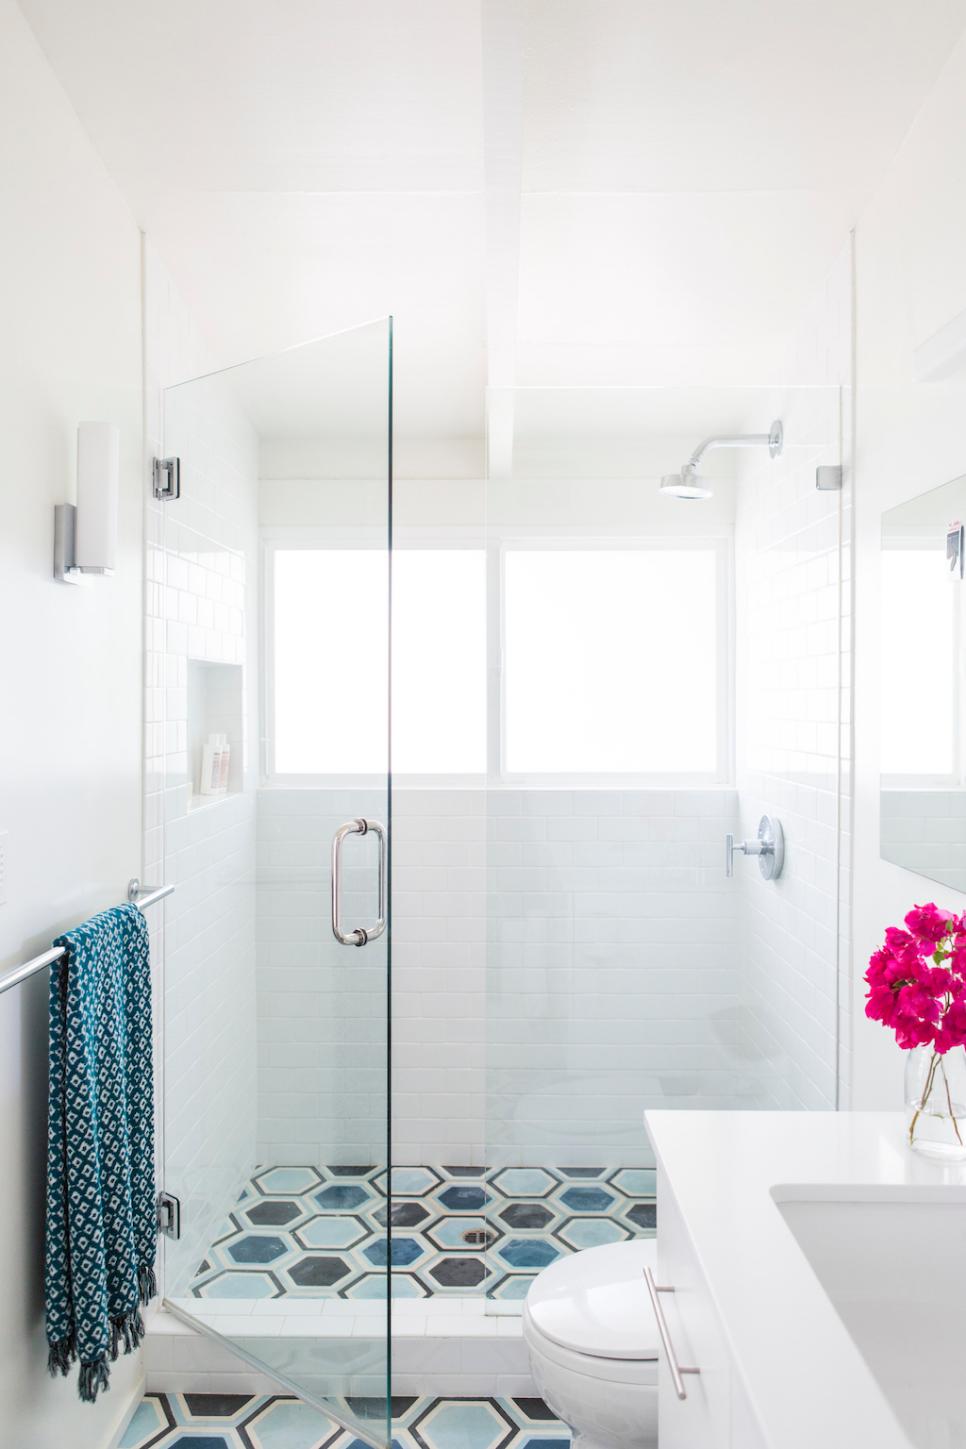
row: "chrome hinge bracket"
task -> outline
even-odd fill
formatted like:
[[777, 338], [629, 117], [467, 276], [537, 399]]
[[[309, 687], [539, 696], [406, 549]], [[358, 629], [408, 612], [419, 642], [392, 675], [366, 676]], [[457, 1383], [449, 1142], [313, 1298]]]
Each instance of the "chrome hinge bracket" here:
[[181, 1233], [181, 1207], [180, 1200], [175, 1196], [163, 1191], [158, 1194], [157, 1203], [157, 1209], [158, 1229], [160, 1233], [174, 1240], [179, 1240]]
[[152, 489], [154, 498], [160, 501], [171, 501], [180, 497], [180, 457], [173, 456], [166, 458], [154, 458], [152, 469]]

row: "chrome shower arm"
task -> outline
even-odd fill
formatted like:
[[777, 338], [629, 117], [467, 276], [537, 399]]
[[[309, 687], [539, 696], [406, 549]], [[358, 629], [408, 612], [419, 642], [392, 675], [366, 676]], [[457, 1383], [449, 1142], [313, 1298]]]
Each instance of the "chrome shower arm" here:
[[783, 434], [781, 421], [776, 419], [768, 433], [711, 436], [702, 441], [693, 452], [685, 467], [690, 471], [696, 470], [697, 466], [706, 452], [714, 448], [738, 448], [752, 446], [767, 446], [771, 457], [777, 457], [782, 450]]
[[772, 422], [769, 433], [710, 436], [701, 442], [679, 473], [662, 475], [659, 489], [663, 494], [685, 499], [705, 499], [712, 496], [713, 491], [709, 480], [700, 478], [697, 467], [705, 453], [714, 448], [737, 448], [767, 446], [770, 457], [775, 458], [781, 453], [783, 444], [783, 424], [779, 419]]

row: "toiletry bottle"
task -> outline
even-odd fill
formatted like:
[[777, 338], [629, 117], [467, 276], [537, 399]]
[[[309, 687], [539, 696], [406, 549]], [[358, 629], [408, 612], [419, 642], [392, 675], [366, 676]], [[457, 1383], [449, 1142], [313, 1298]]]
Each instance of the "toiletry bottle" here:
[[220, 744], [218, 784], [220, 792], [227, 793], [229, 781], [231, 750], [226, 734], [220, 734]]
[[213, 734], [208, 736], [203, 747], [199, 791], [200, 795], [210, 795], [214, 793], [217, 787], [217, 770], [218, 766], [217, 751], [217, 737]]

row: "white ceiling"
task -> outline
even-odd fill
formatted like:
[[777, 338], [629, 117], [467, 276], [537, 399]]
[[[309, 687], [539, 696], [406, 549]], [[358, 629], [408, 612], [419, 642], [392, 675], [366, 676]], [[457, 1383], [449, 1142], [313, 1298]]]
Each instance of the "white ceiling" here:
[[[502, 328], [511, 331], [517, 382], [552, 386], [767, 382], [782, 335], [821, 282], [868, 192], [886, 166], [966, 22], [962, 0], [517, 0], [61, 0], [21, 0], [22, 7], [106, 163], [225, 363], [392, 313], [396, 316], [398, 428], [401, 438], [482, 436], [489, 328], [495, 333], [494, 266], [486, 251], [487, 225], [503, 246]], [[509, 113], [499, 81], [521, 74], [517, 112]]]
[[895, 149], [966, 19], [962, 4], [944, 0], [695, 0], [528, 0], [524, 187], [530, 191], [680, 192], [862, 190], [870, 172], [878, 174]]

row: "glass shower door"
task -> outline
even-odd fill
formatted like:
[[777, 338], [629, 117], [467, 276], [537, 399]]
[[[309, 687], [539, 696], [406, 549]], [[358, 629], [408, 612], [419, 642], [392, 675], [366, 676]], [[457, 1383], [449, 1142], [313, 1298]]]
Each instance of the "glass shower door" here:
[[[831, 1109], [838, 1101], [840, 954], [848, 927], [847, 866], [849, 655], [849, 494], [816, 488], [816, 468], [840, 465], [847, 421], [838, 387], [784, 387], [522, 388], [489, 398], [493, 416], [512, 429], [512, 466], [487, 483], [487, 544], [500, 603], [490, 676], [494, 736], [486, 797], [485, 1084], [487, 1308], [492, 1314], [518, 1314], [535, 1274], [575, 1252], [656, 1234], [655, 1160], [643, 1123], [644, 1110]], [[702, 470], [709, 497], [687, 501], [660, 490], [704, 438], [770, 434], [775, 419], [783, 421], [784, 445], [713, 450]], [[782, 880], [765, 877], [752, 857], [726, 875], [725, 838], [754, 839], [763, 814], [780, 817], [789, 851]]]
[[[147, 680], [148, 869], [176, 887], [165, 918], [163, 1190], [173, 1198], [172, 1234], [164, 1239], [164, 1294], [171, 1310], [374, 1446], [388, 1442], [389, 1274], [388, 1213], [389, 757], [389, 587], [391, 323], [387, 320], [165, 389], [163, 447], [159, 481], [177, 495], [152, 501], [148, 519]], [[285, 1423], [286, 1405], [258, 1410]]]

